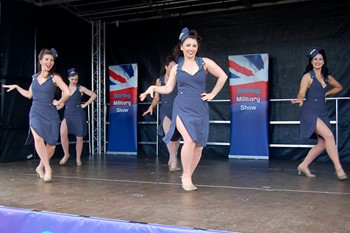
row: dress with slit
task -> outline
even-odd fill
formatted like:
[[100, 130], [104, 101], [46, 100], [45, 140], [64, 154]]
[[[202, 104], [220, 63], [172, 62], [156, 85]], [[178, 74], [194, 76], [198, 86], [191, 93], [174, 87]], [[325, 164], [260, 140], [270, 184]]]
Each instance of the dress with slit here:
[[316, 137], [315, 131], [317, 118], [321, 119], [331, 130], [329, 115], [326, 104], [325, 99], [325, 93], [329, 90], [329, 86], [328, 79], [325, 79], [326, 85], [324, 88], [322, 85], [317, 79], [315, 74], [313, 70], [311, 70], [310, 75], [313, 81], [312, 82], [306, 93], [305, 99], [302, 107], [301, 114], [299, 132], [299, 139], [307, 138], [311, 139], [315, 139]]
[[53, 81], [53, 75], [51, 75], [46, 79], [44, 83], [40, 84], [37, 79], [40, 73], [33, 75], [33, 79], [31, 87], [32, 88], [33, 98], [32, 104], [29, 115], [30, 122], [30, 126], [39, 136], [43, 138], [46, 143], [50, 145], [56, 145], [59, 135], [59, 130], [60, 120], [58, 112], [56, 108], [57, 107], [53, 105], [53, 101], [55, 96], [56, 87]]
[[180, 57], [177, 68], [176, 80], [178, 91], [177, 95], [174, 100], [172, 122], [169, 131], [162, 140], [167, 143], [171, 140], [176, 140], [181, 136], [176, 129], [176, 117], [178, 116], [181, 120], [192, 140], [196, 142], [198, 146], [202, 147], [206, 146], [208, 140], [209, 126], [209, 109], [207, 101], [203, 101], [201, 98], [202, 93], [206, 92], [206, 72], [204, 68], [204, 62], [202, 58], [196, 56], [195, 60], [199, 68], [199, 69], [193, 76], [182, 69], [184, 61], [183, 57]]
[[[171, 93], [167, 94], [160, 94], [160, 100], [161, 102], [159, 110], [160, 121], [160, 125], [158, 129], [158, 135], [162, 136], [164, 135], [163, 126], [162, 128], [163, 124], [164, 118], [167, 117], [171, 120], [172, 120], [173, 107], [173, 103], [175, 98], [177, 94], [177, 86], [175, 86], [175, 87]], [[165, 80], [165, 76], [161, 76], [159, 79], [161, 86], [165, 86], [166, 85]]]
[[70, 97], [65, 103], [64, 118], [66, 121], [67, 126], [69, 135], [70, 134], [72, 134], [79, 137], [83, 137], [86, 136], [87, 132], [87, 126], [86, 115], [84, 110], [81, 106], [81, 100], [82, 96], [80, 90], [80, 85], [77, 85], [77, 87]]

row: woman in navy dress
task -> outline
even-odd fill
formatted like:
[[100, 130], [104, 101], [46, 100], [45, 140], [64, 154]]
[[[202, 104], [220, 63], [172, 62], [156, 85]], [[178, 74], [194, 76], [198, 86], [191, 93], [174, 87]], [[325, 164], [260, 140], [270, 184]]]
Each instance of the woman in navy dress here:
[[[57, 57], [57, 53], [55, 49], [43, 49], [39, 54], [39, 73], [33, 75], [33, 81], [28, 91], [16, 85], [1, 85], [5, 88], [8, 88], [7, 92], [15, 89], [23, 96], [33, 100], [29, 115], [30, 121], [30, 128], [34, 138], [34, 142], [36, 150], [40, 158], [40, 163], [36, 170], [38, 176], [48, 182], [52, 180], [52, 170], [50, 166], [49, 159], [53, 156], [58, 138], [59, 134], [59, 127], [60, 121], [57, 109], [57, 106], [65, 102], [70, 96], [70, 92], [68, 87], [59, 75], [54, 72], [55, 58]], [[54, 99], [56, 88], [57, 85], [62, 92], [61, 99], [57, 100]]]
[[341, 84], [334, 79], [328, 72], [326, 55], [324, 49], [311, 48], [307, 54], [309, 61], [301, 80], [299, 92], [296, 100], [292, 100], [292, 104], [298, 104], [302, 107], [299, 134], [299, 138], [317, 138], [317, 143], [308, 153], [305, 159], [297, 168], [299, 176], [302, 173], [309, 177], [315, 177], [315, 175], [310, 172], [309, 165], [326, 149], [327, 152], [334, 165], [338, 179], [343, 180], [348, 179], [340, 163], [338, 152], [335, 142], [334, 136], [332, 132], [327, 107], [325, 101], [325, 97], [330, 95], [339, 93], [342, 89]]
[[[78, 166], [82, 166], [81, 157], [83, 146], [83, 138], [87, 133], [87, 127], [86, 114], [84, 110], [86, 107], [96, 99], [97, 95], [93, 92], [85, 87], [78, 84], [79, 75], [74, 68], [68, 70], [69, 89], [71, 93], [71, 96], [67, 102], [59, 106], [59, 109], [65, 105], [64, 116], [63, 121], [62, 119], [60, 130], [61, 142], [64, 153], [64, 157], [59, 162], [62, 166], [66, 163], [70, 156], [69, 151], [69, 141], [68, 134], [76, 135], [76, 162]], [[82, 104], [81, 101], [83, 94], [88, 95], [89, 97], [88, 101]]]
[[[167, 143], [171, 140], [176, 140], [180, 133], [184, 141], [181, 151], [181, 157], [183, 172], [181, 177], [182, 187], [185, 191], [192, 191], [197, 190], [192, 181], [192, 176], [201, 158], [203, 147], [207, 144], [209, 128], [209, 122], [208, 101], [213, 99], [223, 87], [227, 79], [226, 73], [211, 59], [197, 56], [200, 47], [201, 39], [196, 30], [189, 31], [187, 27], [183, 29], [179, 37], [180, 41], [174, 53], [178, 58], [178, 64], [174, 66], [171, 70], [168, 82], [165, 86], [158, 86], [152, 85], [146, 91], [140, 95], [140, 100], [143, 101], [149, 93], [153, 97], [154, 93], [167, 94], [171, 92], [177, 84], [178, 93], [174, 101], [172, 121], [168, 132], [163, 139]], [[206, 78], [208, 72], [214, 77], [218, 79], [211, 92], [206, 93]]]
[[[154, 97], [151, 104], [147, 110], [143, 113], [143, 117], [149, 113], [151, 115], [153, 114], [153, 110], [156, 106], [159, 101], [161, 101], [159, 113], [160, 119], [160, 125], [158, 135], [162, 136], [168, 132], [172, 119], [173, 103], [175, 98], [177, 94], [177, 89], [176, 86], [171, 93], [165, 95], [161, 95], [157, 93], [155, 93]], [[170, 141], [166, 144], [169, 154], [169, 158], [168, 163], [169, 171], [176, 171], [180, 170], [177, 159], [177, 153], [180, 143], [180, 139], [176, 139], [178, 140]], [[165, 86], [169, 78], [170, 71], [172, 67], [176, 64], [174, 56], [168, 56], [165, 64], [162, 68], [160, 73], [160, 77], [155, 80], [155, 85], [160, 86]]]

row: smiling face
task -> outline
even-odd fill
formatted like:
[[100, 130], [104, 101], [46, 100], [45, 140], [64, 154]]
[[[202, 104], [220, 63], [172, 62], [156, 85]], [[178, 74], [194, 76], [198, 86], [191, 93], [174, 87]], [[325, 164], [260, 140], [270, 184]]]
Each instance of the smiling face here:
[[322, 54], [318, 53], [311, 61], [311, 63], [315, 69], [321, 69], [325, 62], [323, 57]]
[[198, 43], [196, 39], [191, 38], [187, 38], [182, 44], [181, 46], [181, 50], [182, 50], [185, 57], [189, 57], [189, 58], [193, 57], [197, 54], [198, 50]]
[[42, 58], [39, 62], [40, 62], [41, 68], [44, 71], [49, 72], [52, 68], [54, 65], [54, 59], [52, 55], [50, 54], [44, 54]]

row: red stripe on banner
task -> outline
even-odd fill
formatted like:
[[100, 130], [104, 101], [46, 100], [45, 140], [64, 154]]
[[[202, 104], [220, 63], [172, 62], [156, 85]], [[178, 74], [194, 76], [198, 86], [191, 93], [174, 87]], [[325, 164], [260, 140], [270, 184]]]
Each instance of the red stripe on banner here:
[[126, 88], [121, 90], [111, 91], [110, 94], [110, 104], [111, 106], [115, 105], [114, 102], [114, 101], [118, 100], [119, 101], [131, 101], [131, 104], [137, 104], [138, 96], [137, 87], [129, 87], [131, 88]]
[[[230, 88], [230, 94], [231, 104], [236, 103], [237, 96], [238, 97], [244, 96], [250, 98], [259, 97], [261, 101], [268, 101], [268, 82], [264, 81], [260, 81], [258, 82], [245, 84], [237, 85], [231, 85]], [[239, 89], [249, 90], [248, 91], [244, 93], [239, 93]], [[255, 90], [259, 90], [259, 93], [255, 92]]]
[[247, 76], [254, 76], [253, 72], [250, 70], [246, 68], [231, 60], [229, 60], [229, 67], [240, 73], [241, 73]]
[[113, 79], [122, 83], [126, 83], [127, 81], [125, 78], [117, 74], [111, 70], [109, 70], [109, 76], [113, 78]]

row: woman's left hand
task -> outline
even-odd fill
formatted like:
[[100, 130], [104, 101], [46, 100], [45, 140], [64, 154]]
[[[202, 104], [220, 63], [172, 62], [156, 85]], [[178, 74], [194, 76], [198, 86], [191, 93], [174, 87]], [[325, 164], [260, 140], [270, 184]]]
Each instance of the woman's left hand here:
[[215, 96], [211, 93], [202, 93], [201, 95], [201, 99], [204, 101], [208, 101], [213, 99]]
[[59, 106], [59, 104], [60, 104], [58, 100], [54, 99], [53, 102], [54, 107], [55, 106]]
[[146, 95], [150, 95], [153, 99], [154, 92], [154, 88], [153, 85], [151, 86], [143, 93], [142, 93], [139, 95], [140, 101], [144, 101], [144, 99], [148, 96]]

